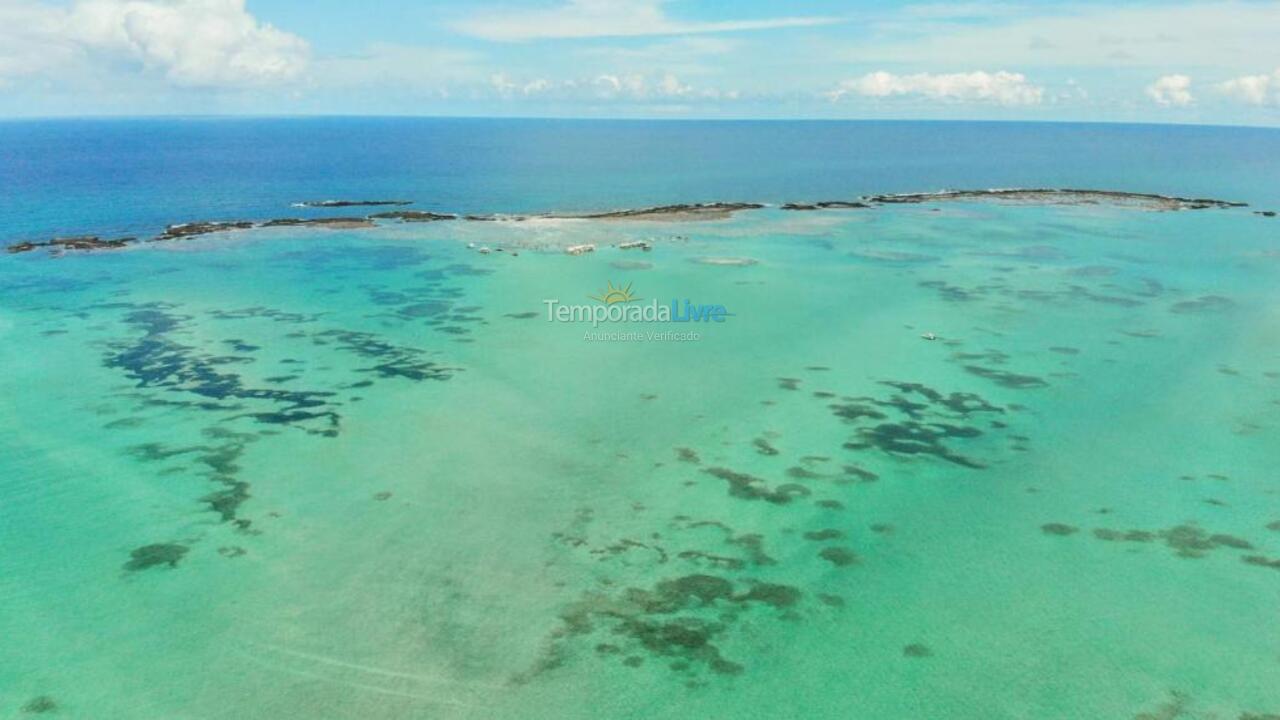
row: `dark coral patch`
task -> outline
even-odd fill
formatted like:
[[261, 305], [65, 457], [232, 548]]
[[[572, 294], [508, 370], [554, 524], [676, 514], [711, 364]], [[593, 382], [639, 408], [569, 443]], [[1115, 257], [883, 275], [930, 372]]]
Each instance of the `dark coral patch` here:
[[949, 439], [978, 437], [983, 433], [975, 428], [944, 423], [922, 423], [910, 421], [901, 423], [885, 423], [872, 427], [858, 429], [858, 440], [845, 443], [844, 447], [854, 450], [876, 448], [891, 454], [902, 455], [931, 455], [965, 467], [979, 469], [985, 467], [983, 463], [951, 451], [943, 441]]
[[[592, 634], [600, 624], [608, 629], [615, 641], [596, 644], [598, 655], [613, 656], [625, 653], [628, 646], [644, 650], [651, 656], [673, 660], [668, 666], [677, 672], [692, 673], [695, 665], [716, 674], [737, 675], [745, 670], [742, 665], [724, 657], [715, 643], [742, 612], [758, 605], [780, 611], [788, 610], [799, 603], [803, 597], [799, 589], [773, 583], [751, 582], [739, 593], [732, 582], [718, 576], [695, 574], [662, 581], [650, 589], [628, 588], [616, 595], [589, 594], [561, 614], [565, 629], [556, 635], [561, 641], [569, 636]], [[542, 662], [536, 669], [545, 670], [557, 666], [558, 647], [553, 645], [551, 659]], [[718, 612], [719, 620], [711, 620], [705, 615]], [[642, 655], [629, 655], [642, 660]]]
[[33, 698], [23, 705], [21, 709], [23, 713], [30, 714], [43, 714], [57, 711], [59, 707], [57, 702], [50, 696], [44, 695]]
[[847, 548], [835, 547], [828, 547], [819, 552], [819, 557], [838, 567], [844, 567], [854, 565], [859, 562], [859, 557], [855, 552]]
[[1080, 530], [1076, 527], [1060, 523], [1048, 523], [1041, 526], [1041, 530], [1046, 534], [1050, 535], [1065, 536], [1072, 535]]
[[1221, 313], [1234, 307], [1234, 302], [1225, 297], [1214, 295], [1206, 295], [1192, 300], [1182, 301], [1174, 304], [1171, 308], [1172, 312], [1182, 314]]
[[1271, 559], [1264, 556], [1254, 555], [1243, 557], [1243, 561], [1249, 564], [1273, 569], [1280, 570], [1280, 558], [1276, 559]]
[[1103, 528], [1094, 529], [1093, 534], [1096, 539], [1112, 542], [1126, 542], [1151, 543], [1160, 540], [1179, 557], [1191, 559], [1201, 558], [1210, 552], [1222, 548], [1241, 550], [1250, 550], [1254, 548], [1253, 544], [1241, 538], [1223, 533], [1209, 533], [1195, 524], [1184, 524], [1156, 532], [1137, 529], [1125, 531]]
[[779, 451], [765, 438], [757, 438], [753, 440], [753, 444], [759, 454], [769, 456], [779, 455]]
[[676, 448], [677, 458], [679, 461], [693, 464], [699, 464], [701, 461], [697, 452], [691, 448], [682, 447]]
[[1020, 374], [978, 365], [967, 365], [963, 367], [967, 372], [994, 382], [1003, 387], [1018, 389], [1027, 389], [1047, 387], [1048, 383], [1041, 378], [1035, 376]]
[[175, 543], [160, 543], [143, 546], [131, 551], [131, 559], [122, 566], [127, 571], [140, 571], [154, 567], [167, 565], [172, 568], [176, 568], [178, 564], [189, 551], [187, 546]]
[[773, 504], [786, 504], [791, 502], [795, 497], [809, 495], [809, 489], [797, 483], [780, 484], [777, 488], [770, 488], [765, 480], [751, 475], [719, 467], [707, 468], [704, 472], [726, 481], [729, 486], [729, 494], [734, 497], [750, 500], [762, 499]]

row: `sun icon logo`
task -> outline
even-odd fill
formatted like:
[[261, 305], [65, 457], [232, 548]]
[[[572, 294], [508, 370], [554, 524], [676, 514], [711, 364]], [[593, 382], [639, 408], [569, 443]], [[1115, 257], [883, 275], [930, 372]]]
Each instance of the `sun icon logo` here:
[[597, 296], [589, 296], [590, 298], [608, 305], [630, 302], [639, 299], [632, 294], [632, 284], [628, 283], [625, 287], [614, 287], [610, 281], [607, 285], [607, 289]]

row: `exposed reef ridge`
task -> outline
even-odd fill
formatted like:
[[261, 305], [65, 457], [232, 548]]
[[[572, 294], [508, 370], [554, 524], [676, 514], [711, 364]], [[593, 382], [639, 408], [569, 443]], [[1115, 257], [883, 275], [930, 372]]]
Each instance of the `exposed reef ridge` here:
[[[377, 221], [420, 222], [451, 221], [509, 221], [574, 219], [579, 220], [685, 222], [726, 219], [741, 211], [761, 209], [767, 205], [753, 202], [711, 202], [667, 205], [590, 213], [552, 213], [517, 215], [491, 214], [458, 214], [415, 210], [383, 211], [359, 217], [287, 218], [265, 220], [201, 221], [167, 225], [152, 241], [173, 240], [226, 231], [268, 227], [302, 226], [335, 229], [354, 229], [376, 227]], [[944, 190], [935, 192], [871, 195], [855, 200], [831, 200], [805, 203], [789, 202], [777, 207], [789, 211], [807, 211], [833, 209], [868, 209], [884, 205], [915, 204], [952, 201], [989, 201], [1012, 204], [1041, 205], [1105, 205], [1154, 211], [1168, 211], [1247, 207], [1247, 203], [1206, 198], [1191, 198], [1124, 191], [1038, 188], [1034, 189]], [[87, 235], [39, 241], [24, 241], [8, 245], [6, 251], [13, 254], [44, 248], [52, 251], [120, 249], [138, 241], [135, 237], [108, 239]], [[411, 205], [410, 200], [322, 200], [294, 203], [294, 207], [327, 208], [361, 206]], [[1264, 211], [1259, 216], [1273, 216], [1272, 212]]]
[[426, 222], [457, 219], [457, 215], [446, 213], [436, 213], [427, 211], [407, 210], [400, 210], [377, 213], [367, 216], [371, 219], [393, 219], [405, 222]]
[[1247, 203], [1205, 198], [1192, 198], [1135, 192], [1081, 189], [1029, 188], [1009, 189], [959, 190], [946, 190], [924, 193], [890, 194], [867, 196], [865, 200], [879, 204], [914, 204], [944, 201], [992, 201], [1023, 204], [1079, 205], [1115, 205], [1153, 210], [1176, 210], [1245, 207]]
[[75, 236], [77, 237], [57, 238], [46, 241], [36, 242], [32, 241], [20, 242], [6, 247], [9, 253], [19, 253], [44, 248], [55, 250], [82, 250], [113, 249], [123, 247], [128, 243], [133, 242], [136, 238], [131, 237], [107, 240], [103, 240], [96, 236]]
[[859, 201], [821, 201], [812, 203], [799, 203], [791, 202], [783, 204], [779, 209], [793, 211], [801, 211], [827, 209], [858, 209], [872, 207], [867, 202]]
[[764, 208], [764, 204], [743, 202], [715, 202], [706, 203], [680, 204], [611, 211], [596, 213], [549, 215], [543, 217], [609, 220], [644, 220], [667, 221], [726, 219], [738, 211]]

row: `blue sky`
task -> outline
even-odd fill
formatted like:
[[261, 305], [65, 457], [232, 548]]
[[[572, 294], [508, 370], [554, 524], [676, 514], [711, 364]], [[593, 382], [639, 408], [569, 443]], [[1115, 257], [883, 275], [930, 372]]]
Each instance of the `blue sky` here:
[[507, 2], [354, 2], [342, 0], [0, 0], [0, 116], [171, 114], [385, 114], [606, 117], [859, 118], [1078, 120], [1280, 125], [1280, 0], [1103, 3], [1099, 2], [790, 2], [678, 0], [511, 0]]

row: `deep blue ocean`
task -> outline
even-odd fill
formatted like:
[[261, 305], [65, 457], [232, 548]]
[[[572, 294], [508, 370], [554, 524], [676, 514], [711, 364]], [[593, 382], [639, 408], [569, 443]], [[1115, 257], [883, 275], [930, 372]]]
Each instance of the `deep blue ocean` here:
[[0, 241], [83, 233], [148, 235], [173, 222], [343, 213], [290, 208], [297, 201], [332, 198], [398, 198], [414, 200], [417, 208], [467, 213], [601, 210], [667, 203], [727, 200], [777, 202], [849, 198], [863, 194], [962, 188], [1057, 186], [1227, 197], [1257, 204], [1280, 204], [1280, 131], [1272, 129], [1141, 125], [971, 122], [672, 121], [398, 118], [300, 118], [292, 119], [115, 119], [0, 122]]

